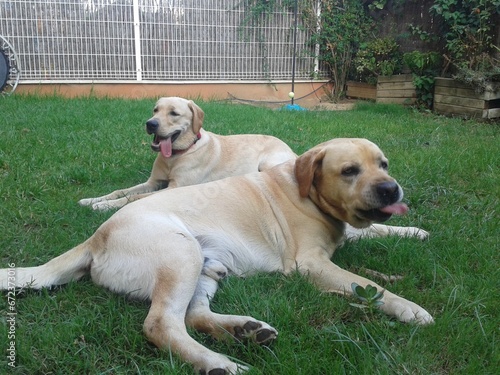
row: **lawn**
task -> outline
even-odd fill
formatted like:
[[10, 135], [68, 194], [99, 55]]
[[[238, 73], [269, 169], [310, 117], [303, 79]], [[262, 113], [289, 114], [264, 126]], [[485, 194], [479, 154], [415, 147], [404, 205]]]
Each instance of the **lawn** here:
[[[334, 254], [333, 261], [344, 268], [363, 274], [363, 267], [404, 277], [393, 283], [375, 280], [386, 288], [421, 305], [435, 317], [435, 324], [424, 327], [400, 323], [380, 313], [369, 314], [349, 304], [353, 299], [321, 293], [300, 276], [258, 275], [247, 279], [231, 278], [224, 280], [212, 306], [218, 312], [253, 316], [269, 323], [280, 331], [277, 341], [269, 346], [215, 341], [200, 333], [192, 333], [199, 341], [252, 367], [249, 374], [315, 374], [496, 374], [500, 364], [500, 302], [499, 243], [500, 181], [499, 125], [440, 117], [395, 106], [360, 104], [354, 110], [338, 112], [321, 111], [289, 112], [218, 102], [197, 102], [205, 112], [205, 129], [222, 134], [255, 133], [272, 134], [284, 140], [299, 154], [322, 141], [337, 137], [364, 137], [378, 143], [390, 160], [390, 170], [405, 190], [405, 200], [411, 209], [407, 216], [392, 219], [388, 224], [420, 226], [432, 234], [428, 240], [388, 238], [349, 243]], [[155, 156], [149, 146], [152, 138], [144, 132], [144, 123], [150, 116], [154, 100], [73, 99], [13, 96], [0, 99], [2, 122], [0, 126], [0, 267], [39, 265], [86, 239], [111, 213], [99, 213], [76, 205], [80, 198], [97, 196], [147, 180]], [[0, 373], [29, 374], [193, 374], [192, 367], [147, 342], [141, 331], [148, 309], [148, 303], [132, 301], [96, 286], [88, 279], [51, 290], [25, 291], [14, 300], [17, 311], [15, 337], [16, 369], [8, 367], [9, 328], [7, 296], [0, 301]]]

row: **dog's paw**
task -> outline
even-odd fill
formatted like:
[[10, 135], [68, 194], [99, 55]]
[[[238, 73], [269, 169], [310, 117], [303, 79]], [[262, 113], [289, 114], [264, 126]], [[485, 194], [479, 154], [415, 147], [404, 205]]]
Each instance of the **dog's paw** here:
[[101, 201], [92, 204], [92, 209], [96, 211], [100, 211], [103, 212], [108, 211], [115, 208], [115, 206], [108, 201]]
[[82, 199], [78, 201], [78, 204], [81, 206], [90, 206], [95, 202], [93, 198], [85, 198], [87, 199]]
[[218, 367], [210, 369], [211, 370], [203, 369], [199, 369], [198, 372], [199, 375], [237, 375], [242, 374], [248, 371], [248, 367], [230, 362], [230, 364], [222, 367]]
[[417, 238], [421, 240], [426, 240], [430, 235], [430, 233], [420, 228], [416, 227], [410, 227], [406, 228], [407, 231], [406, 236], [408, 237], [412, 237]]
[[229, 272], [227, 268], [220, 262], [216, 260], [207, 258], [205, 258], [203, 267], [202, 272], [205, 275], [217, 281], [218, 281], [227, 276]]
[[426, 240], [430, 235], [430, 233], [424, 230], [419, 228], [419, 230], [417, 234], [417, 237], [421, 240]]
[[415, 323], [419, 325], [424, 325], [433, 324], [434, 320], [432, 316], [425, 310], [421, 308], [421, 309], [417, 311], [413, 311], [411, 315], [411, 319], [410, 322]]
[[434, 323], [433, 317], [424, 309], [418, 305], [410, 301], [401, 298], [395, 300], [388, 303], [387, 306], [383, 305], [381, 306], [382, 310], [385, 307], [390, 308], [386, 312], [398, 318], [401, 322], [410, 323], [414, 323], [420, 325], [425, 325]]
[[249, 339], [258, 344], [266, 344], [277, 338], [278, 332], [274, 328], [265, 323], [256, 321], [248, 321], [242, 326], [234, 326], [234, 337], [239, 340], [249, 340]]

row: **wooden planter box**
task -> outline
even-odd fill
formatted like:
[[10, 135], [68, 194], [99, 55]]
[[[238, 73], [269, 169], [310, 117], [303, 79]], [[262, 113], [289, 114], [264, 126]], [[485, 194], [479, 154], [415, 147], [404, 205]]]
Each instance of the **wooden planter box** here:
[[413, 81], [413, 76], [410, 74], [403, 74], [405, 75], [382, 76], [378, 77], [377, 87], [376, 102], [379, 103], [412, 104], [416, 103], [416, 90]]
[[346, 96], [349, 98], [367, 99], [376, 100], [376, 85], [371, 85], [367, 83], [352, 81], [347, 81], [347, 89]]
[[488, 88], [482, 93], [477, 93], [473, 87], [467, 85], [449, 78], [443, 78], [437, 77], [435, 80], [434, 103], [434, 111], [441, 114], [450, 115], [458, 115], [470, 117], [487, 119], [500, 117], [500, 85], [497, 84]]

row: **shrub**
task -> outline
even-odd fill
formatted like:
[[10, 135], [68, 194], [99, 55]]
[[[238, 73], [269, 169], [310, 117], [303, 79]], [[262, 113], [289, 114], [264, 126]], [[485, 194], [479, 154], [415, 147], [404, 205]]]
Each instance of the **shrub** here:
[[473, 83], [483, 88], [490, 81], [500, 79], [500, 60], [493, 56], [500, 51], [498, 47], [494, 45], [494, 34], [500, 8], [500, 0], [435, 0], [434, 4], [429, 10], [435, 14], [441, 16], [444, 26], [444, 35], [446, 46], [446, 52], [447, 66], [452, 66], [457, 78], [468, 83]]
[[388, 38], [376, 39], [366, 44], [362, 45], [356, 56], [355, 63], [357, 75], [360, 79], [369, 83], [376, 84], [378, 76], [389, 76], [395, 74], [400, 73], [402, 68], [402, 57], [399, 51], [399, 46], [393, 38], [386, 37]]
[[409, 68], [413, 75], [413, 82], [415, 86], [417, 95], [417, 105], [424, 108], [431, 109], [433, 104], [434, 88], [434, 77], [438, 75], [442, 60], [440, 54], [436, 52], [427, 52], [413, 51], [404, 54], [403, 57], [404, 64]]
[[367, 16], [360, 1], [356, 0], [326, 0], [321, 2], [321, 15], [319, 21], [313, 10], [314, 7], [308, 7], [309, 11], [304, 13], [306, 23], [313, 31], [313, 36], [311, 43], [320, 45], [319, 60], [327, 66], [331, 77], [333, 81], [333, 90], [332, 95], [334, 100], [339, 99], [344, 93], [344, 88], [349, 74], [352, 69], [352, 65], [354, 57], [362, 41], [366, 40], [367, 36], [374, 23]]

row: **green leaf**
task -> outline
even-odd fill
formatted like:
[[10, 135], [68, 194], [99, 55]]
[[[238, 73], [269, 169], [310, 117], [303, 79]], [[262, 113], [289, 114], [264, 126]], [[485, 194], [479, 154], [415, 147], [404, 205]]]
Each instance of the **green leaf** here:
[[368, 299], [373, 299], [374, 297], [377, 293], [377, 288], [370, 285], [367, 285], [365, 289], [366, 295]]
[[373, 298], [374, 300], [378, 300], [382, 298], [384, 293], [384, 290], [383, 290], [379, 292], [374, 295]]
[[356, 283], [352, 283], [351, 285], [354, 295], [361, 299], [362, 298], [364, 298], [366, 300], [368, 296], [364, 288]]

